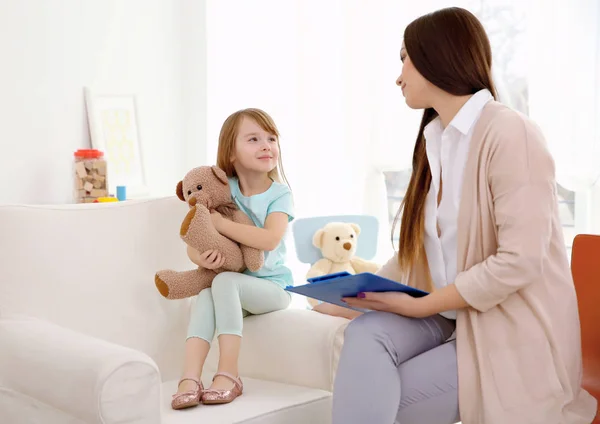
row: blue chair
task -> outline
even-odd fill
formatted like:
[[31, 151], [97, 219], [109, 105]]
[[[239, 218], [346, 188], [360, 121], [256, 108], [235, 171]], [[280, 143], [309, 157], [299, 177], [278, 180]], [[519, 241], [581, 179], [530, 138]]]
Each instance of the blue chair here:
[[358, 239], [358, 243], [356, 256], [366, 260], [372, 260], [377, 253], [379, 224], [376, 217], [367, 215], [338, 215], [336, 216], [325, 216], [305, 218], [299, 218], [294, 221], [292, 226], [292, 230], [297, 258], [300, 262], [312, 265], [322, 258], [320, 250], [313, 245], [312, 240], [316, 231], [322, 228], [327, 224], [331, 222], [337, 222], [354, 223], [359, 225], [361, 229]]

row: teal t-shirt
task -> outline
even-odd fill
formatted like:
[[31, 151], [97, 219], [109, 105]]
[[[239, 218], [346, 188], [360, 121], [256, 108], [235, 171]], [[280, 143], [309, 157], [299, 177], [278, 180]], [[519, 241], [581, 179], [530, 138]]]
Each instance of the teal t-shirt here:
[[[247, 197], [242, 194], [239, 187], [239, 179], [235, 178], [229, 178], [229, 183], [232, 197], [239, 208], [248, 215], [256, 226], [260, 228], [264, 228], [266, 217], [273, 212], [281, 212], [288, 215], [288, 223], [294, 219], [294, 208], [292, 194], [288, 186], [274, 181], [268, 190], [259, 194]], [[264, 251], [265, 259], [264, 266], [256, 272], [252, 272], [248, 270], [244, 271], [245, 274], [261, 278], [267, 279], [279, 284], [283, 287], [293, 284], [293, 280], [291, 270], [285, 266], [286, 250], [285, 241], [283, 238], [279, 244], [273, 251]]]

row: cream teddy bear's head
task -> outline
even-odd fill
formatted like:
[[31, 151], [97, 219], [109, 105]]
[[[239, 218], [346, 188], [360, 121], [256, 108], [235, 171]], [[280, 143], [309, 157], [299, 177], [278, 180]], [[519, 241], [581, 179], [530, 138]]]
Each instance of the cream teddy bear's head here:
[[334, 262], [341, 263], [349, 261], [356, 252], [358, 235], [360, 234], [360, 228], [358, 224], [350, 223], [333, 222], [327, 224], [321, 229], [316, 232], [313, 237], [313, 245], [321, 250], [322, 256]]

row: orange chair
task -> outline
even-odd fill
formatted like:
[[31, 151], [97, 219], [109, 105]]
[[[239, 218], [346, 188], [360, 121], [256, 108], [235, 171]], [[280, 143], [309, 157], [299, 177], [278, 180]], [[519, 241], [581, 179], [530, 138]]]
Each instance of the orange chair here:
[[[600, 236], [580, 234], [575, 237], [572, 248], [571, 269], [577, 295], [581, 327], [583, 363], [583, 387], [600, 401], [600, 331], [598, 327], [600, 320]], [[592, 424], [600, 424], [600, 414], [599, 412]]]

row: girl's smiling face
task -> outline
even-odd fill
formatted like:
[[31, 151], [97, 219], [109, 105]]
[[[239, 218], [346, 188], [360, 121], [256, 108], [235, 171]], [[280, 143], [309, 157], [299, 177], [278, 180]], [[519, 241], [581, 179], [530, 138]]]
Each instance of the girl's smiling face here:
[[244, 116], [241, 122], [235, 143], [234, 155], [231, 159], [235, 167], [252, 172], [263, 172], [267, 173], [276, 168], [279, 157], [279, 148], [277, 136], [266, 131], [252, 119]]

